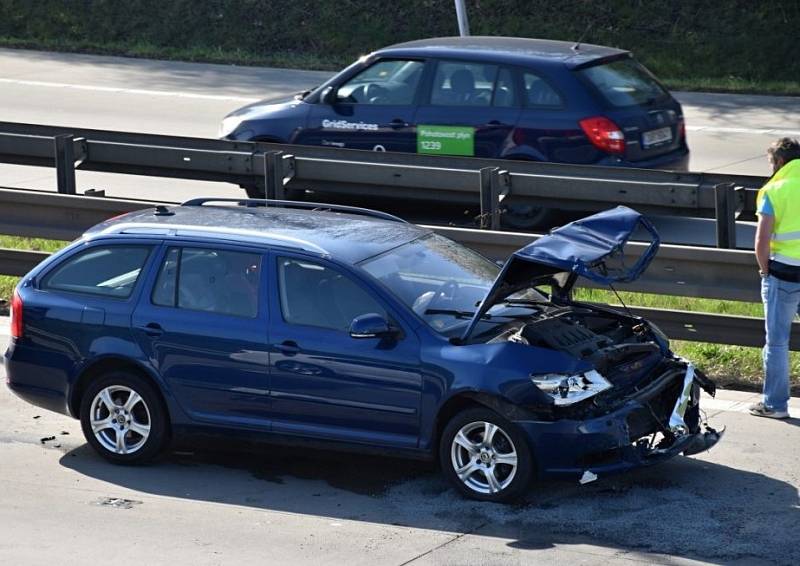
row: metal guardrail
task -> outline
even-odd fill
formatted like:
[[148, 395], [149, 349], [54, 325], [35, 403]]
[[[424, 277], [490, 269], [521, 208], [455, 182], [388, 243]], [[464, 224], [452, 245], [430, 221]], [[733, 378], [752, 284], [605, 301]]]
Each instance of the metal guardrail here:
[[[590, 211], [621, 203], [649, 212], [716, 217], [719, 247], [735, 247], [735, 217], [754, 212], [756, 190], [766, 179], [758, 177], [660, 171], [393, 153], [382, 153], [309, 146], [295, 146], [167, 136], [0, 122], [0, 162], [56, 167], [60, 194], [0, 188], [0, 233], [69, 240], [106, 218], [157, 204], [145, 201], [75, 196], [75, 166], [86, 170], [238, 183], [263, 187], [268, 196], [279, 198], [292, 189], [312, 189], [319, 193], [340, 193], [441, 203], [480, 204], [482, 227], [493, 231], [436, 226], [430, 228], [498, 260], [539, 236], [498, 231], [501, 200]], [[746, 301], [759, 301], [755, 262], [752, 252], [664, 245], [648, 271], [638, 281], [618, 288], [649, 293]], [[630, 307], [659, 324], [674, 338], [753, 346], [761, 345], [764, 323], [760, 319]], [[47, 255], [37, 252], [0, 249], [0, 273], [22, 275]], [[631, 243], [634, 255], [643, 244]], [[792, 349], [800, 349], [793, 340]]]
[[500, 202], [597, 212], [614, 204], [627, 204], [647, 213], [717, 218], [719, 247], [735, 248], [734, 220], [737, 214], [751, 215], [755, 209], [755, 190], [766, 181], [760, 177], [572, 165], [490, 159], [376, 152], [313, 146], [297, 146], [119, 132], [55, 126], [0, 122], [0, 162], [56, 167], [60, 193], [75, 193], [74, 169], [213, 181], [222, 181], [263, 188], [268, 197], [280, 198], [293, 189], [311, 189], [318, 192], [481, 206], [482, 227], [498, 228]]
[[[712, 254], [706, 249], [675, 245], [662, 245], [656, 258], [642, 277], [633, 283], [619, 285], [619, 289], [649, 293], [758, 302], [759, 298], [759, 280], [753, 253], [741, 250], [715, 250]], [[131, 211], [168, 203], [111, 198], [83, 197], [46, 192], [11, 189], [0, 189], [0, 233], [15, 235], [70, 240], [78, 236], [88, 228], [108, 218]], [[535, 240], [539, 235], [439, 226], [429, 226], [435, 231], [476, 250], [492, 259], [504, 259], [514, 251]], [[646, 244], [631, 242], [628, 249], [635, 256], [645, 249]]]

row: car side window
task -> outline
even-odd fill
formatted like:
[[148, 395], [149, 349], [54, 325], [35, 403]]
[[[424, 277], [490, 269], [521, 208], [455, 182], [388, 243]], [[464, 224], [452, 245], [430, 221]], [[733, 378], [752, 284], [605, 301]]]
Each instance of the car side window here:
[[386, 311], [360, 285], [347, 276], [337, 271], [311, 261], [281, 257], [277, 259], [278, 266], [279, 292], [282, 315], [285, 322], [291, 324], [312, 326], [347, 332], [353, 319], [363, 314], [374, 313], [386, 316]]
[[526, 72], [522, 75], [525, 87], [525, 96], [526, 106], [548, 108], [561, 107], [564, 105], [563, 100], [559, 93], [544, 79], [535, 73], [530, 72]]
[[514, 76], [510, 70], [504, 68], [499, 71], [494, 91], [492, 105], [496, 107], [510, 107], [517, 106], [517, 100]]
[[261, 263], [261, 254], [188, 247], [184, 248], [172, 247], [167, 251], [152, 293], [152, 302], [156, 305], [251, 318], [257, 317]]
[[151, 246], [137, 245], [114, 245], [93, 247], [69, 258], [45, 276], [40, 286], [42, 289], [63, 291], [121, 299], [129, 299], [151, 250]]
[[422, 61], [410, 60], [383, 60], [377, 62], [361, 72], [339, 87], [337, 91], [337, 102], [348, 104], [384, 105], [413, 105], [424, 65]]
[[492, 102], [495, 83], [498, 73], [498, 66], [488, 64], [440, 61], [437, 66], [431, 96], [431, 105], [456, 106], [490, 106]]

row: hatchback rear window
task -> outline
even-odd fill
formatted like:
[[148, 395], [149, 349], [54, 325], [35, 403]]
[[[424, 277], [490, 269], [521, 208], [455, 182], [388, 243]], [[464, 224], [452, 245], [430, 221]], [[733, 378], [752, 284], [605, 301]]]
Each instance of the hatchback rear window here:
[[45, 277], [41, 285], [42, 289], [64, 291], [124, 299], [130, 296], [151, 249], [149, 246], [114, 245], [110, 246], [93, 247], [68, 259]]
[[625, 59], [592, 66], [578, 70], [577, 74], [585, 79], [597, 89], [609, 105], [616, 107], [623, 107], [639, 105], [647, 105], [668, 95], [651, 74], [640, 64], [632, 59]]

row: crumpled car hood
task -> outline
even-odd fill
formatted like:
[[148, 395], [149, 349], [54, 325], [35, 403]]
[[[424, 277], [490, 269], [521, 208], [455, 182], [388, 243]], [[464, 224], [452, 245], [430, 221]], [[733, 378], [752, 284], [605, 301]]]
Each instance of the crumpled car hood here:
[[[620, 282], [630, 282], [638, 278], [646, 269], [658, 251], [660, 239], [653, 225], [639, 213], [625, 206], [620, 206], [573, 222], [557, 229], [515, 252], [510, 256], [464, 333], [461, 341], [466, 341], [482, 316], [493, 306], [507, 297], [525, 288], [550, 283], [558, 287], [562, 293], [569, 293], [578, 275], [604, 285]], [[630, 266], [625, 265], [624, 248], [634, 232], [641, 227], [650, 235], [650, 244], [643, 254]]]

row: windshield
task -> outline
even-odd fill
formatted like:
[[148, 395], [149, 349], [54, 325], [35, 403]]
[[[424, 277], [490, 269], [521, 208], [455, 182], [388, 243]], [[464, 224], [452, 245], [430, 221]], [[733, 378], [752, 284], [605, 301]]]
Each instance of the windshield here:
[[582, 69], [576, 72], [595, 86], [600, 93], [611, 106], [618, 107], [623, 107], [639, 105], [647, 105], [668, 95], [651, 74], [643, 66], [633, 59], [623, 59]]
[[[463, 329], [491, 287], [499, 273], [500, 267], [473, 251], [442, 236], [432, 234], [403, 245], [363, 262], [360, 266], [378, 280], [436, 331], [450, 336], [457, 335], [459, 330]], [[493, 324], [507, 321], [506, 317], [525, 308], [525, 301], [543, 302], [548, 299], [531, 288], [510, 298], [515, 306], [501, 304], [491, 308], [486, 319]]]

